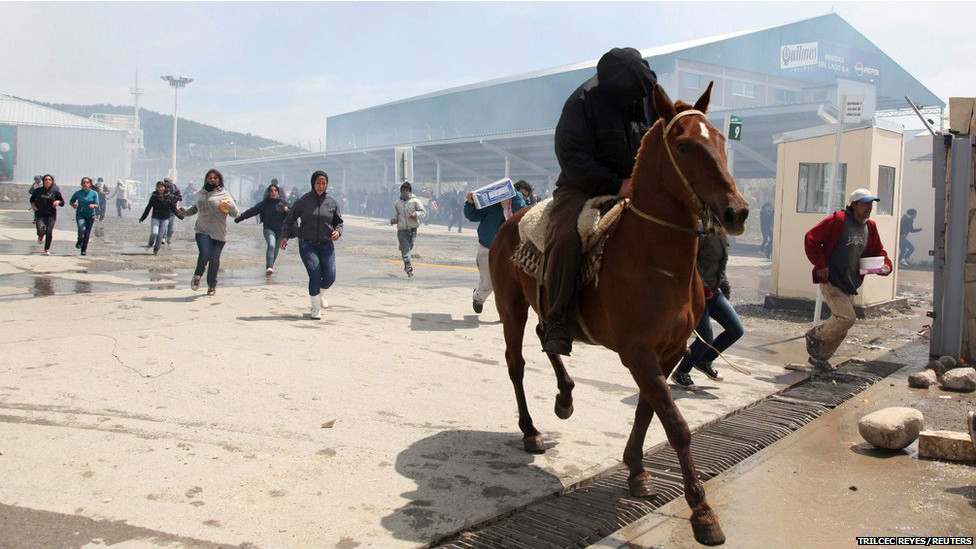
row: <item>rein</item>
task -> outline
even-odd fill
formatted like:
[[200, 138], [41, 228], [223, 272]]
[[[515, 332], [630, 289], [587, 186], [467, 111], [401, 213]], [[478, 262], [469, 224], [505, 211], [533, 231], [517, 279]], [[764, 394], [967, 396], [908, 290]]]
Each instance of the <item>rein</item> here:
[[702, 236], [708, 233], [703, 230], [693, 229], [681, 226], [658, 218], [650, 215], [640, 210], [635, 206], [633, 204], [630, 198], [625, 198], [625, 209], [629, 209], [642, 218], [655, 223], [687, 233], [696, 236]]
[[[678, 165], [667, 141], [667, 135], [678, 120], [688, 115], [698, 115], [705, 116], [704, 112], [694, 109], [689, 109], [675, 115], [663, 130], [662, 135], [664, 146], [673, 167], [692, 199], [701, 219], [707, 220], [712, 214], [694, 191]], [[625, 208], [629, 209], [643, 219], [696, 236], [708, 234], [709, 230], [702, 230], [683, 227], [652, 216], [638, 209], [628, 197], [625, 201]]]

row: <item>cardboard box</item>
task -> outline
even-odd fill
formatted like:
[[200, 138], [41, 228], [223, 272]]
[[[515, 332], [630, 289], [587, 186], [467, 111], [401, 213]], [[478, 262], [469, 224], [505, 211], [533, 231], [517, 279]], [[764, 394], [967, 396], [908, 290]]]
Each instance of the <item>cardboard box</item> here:
[[516, 193], [513, 182], [508, 178], [503, 178], [473, 191], [474, 206], [479, 210], [491, 205], [499, 203], [506, 199], [514, 197]]
[[859, 259], [859, 274], [863, 275], [868, 274], [881, 274], [884, 270], [884, 257], [880, 256], [875, 257], [863, 257]]

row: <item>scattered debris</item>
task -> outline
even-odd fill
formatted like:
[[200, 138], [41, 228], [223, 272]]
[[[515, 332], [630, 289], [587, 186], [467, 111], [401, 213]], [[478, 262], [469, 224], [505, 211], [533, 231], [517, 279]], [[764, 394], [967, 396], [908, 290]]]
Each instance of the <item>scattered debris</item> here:
[[933, 504], [924, 502], [917, 500], [912, 500], [909, 504], [910, 508], [917, 513], [921, 513], [931, 508]]
[[976, 447], [967, 433], [951, 431], [922, 431], [919, 436], [918, 452], [920, 458], [931, 459], [939, 459], [953, 461], [976, 461]]
[[809, 372], [812, 368], [809, 366], [804, 364], [794, 363], [786, 363], [784, 367], [788, 370]]
[[905, 407], [890, 407], [866, 415], [858, 423], [858, 431], [865, 440], [876, 447], [889, 450], [899, 450], [908, 446], [917, 439], [924, 424], [923, 414], [916, 409]]
[[945, 389], [966, 392], [976, 391], [976, 368], [967, 367], [965, 368], [958, 368], [945, 372], [942, 377], [942, 388]]
[[334, 419], [323, 423], [321, 427], [327, 429], [331, 429], [335, 424], [336, 420]]

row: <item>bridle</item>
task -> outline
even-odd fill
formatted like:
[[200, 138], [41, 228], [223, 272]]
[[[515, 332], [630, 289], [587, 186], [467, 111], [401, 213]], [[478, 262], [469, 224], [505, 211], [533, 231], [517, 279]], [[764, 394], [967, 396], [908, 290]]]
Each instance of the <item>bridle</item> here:
[[[666, 151], [673, 167], [691, 198], [701, 220], [710, 220], [714, 215], [694, 191], [687, 179], [678, 165], [667, 141], [667, 136], [677, 121], [686, 116], [697, 115], [705, 117], [705, 113], [695, 109], [688, 109], [676, 114], [665, 127], [662, 133], [662, 140]], [[639, 210], [628, 197], [625, 201], [625, 208], [631, 210], [640, 217], [649, 221], [684, 232], [698, 236], [705, 235], [708, 231], [685, 227], [663, 220]]]

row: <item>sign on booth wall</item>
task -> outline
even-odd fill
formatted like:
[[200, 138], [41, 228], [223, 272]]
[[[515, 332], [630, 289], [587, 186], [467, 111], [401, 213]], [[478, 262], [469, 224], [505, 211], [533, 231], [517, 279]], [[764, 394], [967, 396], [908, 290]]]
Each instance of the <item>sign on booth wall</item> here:
[[863, 119], [864, 103], [864, 94], [852, 94], [846, 96], [846, 101], [844, 109], [844, 123], [854, 123], [859, 122]]

